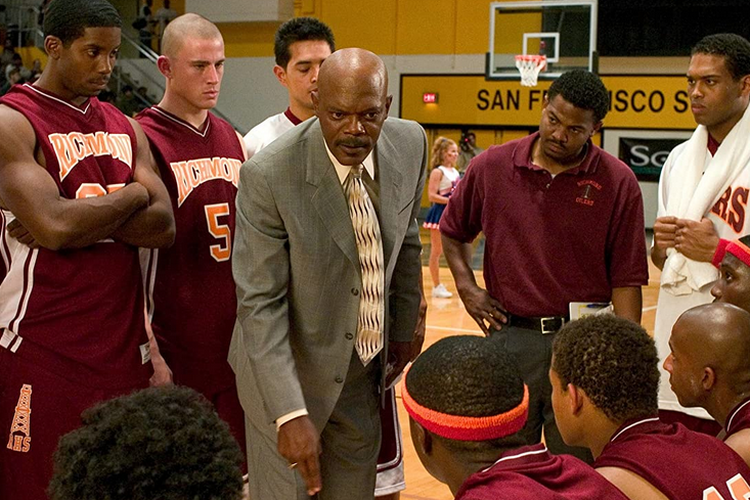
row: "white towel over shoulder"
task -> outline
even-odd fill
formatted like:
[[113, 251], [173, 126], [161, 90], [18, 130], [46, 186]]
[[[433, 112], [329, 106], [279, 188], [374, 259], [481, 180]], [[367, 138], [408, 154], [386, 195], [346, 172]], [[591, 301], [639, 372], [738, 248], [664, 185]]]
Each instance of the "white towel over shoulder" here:
[[[706, 162], [708, 134], [706, 127], [699, 125], [678, 156], [674, 157], [674, 164], [670, 171], [668, 200], [665, 207], [662, 192], [659, 193], [659, 212], [685, 219], [700, 221], [742, 171], [750, 159], [750, 107], [749, 105], [741, 119], [733, 128], [724, 140], [713, 158]], [[661, 286], [665, 291], [674, 295], [690, 294], [718, 278], [718, 272], [711, 263], [693, 261], [673, 249], [669, 249], [661, 277]]]

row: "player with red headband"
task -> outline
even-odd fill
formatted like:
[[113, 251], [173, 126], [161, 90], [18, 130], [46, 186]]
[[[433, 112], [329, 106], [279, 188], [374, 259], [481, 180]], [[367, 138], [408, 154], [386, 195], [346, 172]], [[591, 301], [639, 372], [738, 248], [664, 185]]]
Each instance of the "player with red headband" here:
[[750, 312], [750, 234], [733, 241], [721, 239], [713, 259], [713, 263], [720, 271], [720, 276], [711, 289], [711, 293], [717, 302], [728, 302]]
[[457, 500], [542, 499], [580, 499], [605, 498], [613, 500], [626, 498], [621, 492], [581, 460], [569, 455], [551, 455], [543, 444], [524, 446], [525, 440], [519, 434], [527, 420], [529, 399], [528, 390], [502, 344], [492, 339], [474, 336], [454, 336], [440, 340], [418, 357], [406, 375], [402, 391], [404, 405], [410, 417], [411, 434], [418, 456], [430, 474], [448, 485]]

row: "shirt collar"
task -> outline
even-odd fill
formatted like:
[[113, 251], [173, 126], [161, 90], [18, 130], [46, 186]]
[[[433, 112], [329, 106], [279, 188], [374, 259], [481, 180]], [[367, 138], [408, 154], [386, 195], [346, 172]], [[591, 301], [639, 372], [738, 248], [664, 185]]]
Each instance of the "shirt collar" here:
[[[351, 166], [343, 165], [338, 161], [329, 148], [324, 138], [324, 143], [328, 156], [334, 167], [341, 183], [343, 185], [351, 170]], [[368, 155], [363, 162], [364, 169], [367, 171], [371, 179], [375, 180], [375, 171], [373, 154], [374, 148]]]
[[[513, 153], [513, 162], [516, 167], [524, 167], [531, 170], [544, 171], [546, 170], [534, 164], [531, 159], [533, 146], [539, 137], [538, 131], [522, 139], [517, 145]], [[590, 138], [586, 144], [587, 150], [586, 155], [582, 162], [575, 167], [570, 168], [561, 173], [573, 174], [594, 172], [599, 158], [599, 152], [593, 147], [593, 143]]]

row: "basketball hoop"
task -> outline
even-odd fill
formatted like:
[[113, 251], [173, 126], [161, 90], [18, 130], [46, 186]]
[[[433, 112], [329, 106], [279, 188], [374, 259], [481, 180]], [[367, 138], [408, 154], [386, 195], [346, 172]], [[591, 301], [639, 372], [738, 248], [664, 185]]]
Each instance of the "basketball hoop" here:
[[515, 63], [521, 75], [521, 85], [529, 87], [536, 86], [539, 73], [547, 66], [547, 59], [545, 55], [535, 55], [515, 55]]

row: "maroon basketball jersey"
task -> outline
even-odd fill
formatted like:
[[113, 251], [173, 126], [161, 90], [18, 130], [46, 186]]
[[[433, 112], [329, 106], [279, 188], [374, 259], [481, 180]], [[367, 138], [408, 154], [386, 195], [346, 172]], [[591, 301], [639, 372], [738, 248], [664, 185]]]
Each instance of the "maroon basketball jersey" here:
[[[149, 377], [151, 371], [143, 313], [144, 305], [137, 248], [108, 239], [85, 248], [54, 251], [42, 248], [33, 250], [9, 238], [3, 238], [3, 245], [8, 245], [12, 259], [7, 275], [0, 286], [0, 346], [52, 369], [62, 370], [67, 377], [98, 387], [121, 387]], [[46, 91], [28, 85], [14, 86], [0, 101], [23, 114], [31, 124], [48, 173], [56, 181], [61, 196], [70, 199], [103, 196], [132, 182], [137, 142], [132, 126], [117, 108], [90, 98], [80, 108]], [[6, 223], [14, 216], [5, 211]]]
[[542, 443], [505, 452], [498, 461], [490, 467], [469, 477], [456, 494], [456, 500], [562, 500], [566, 499], [585, 500], [599, 499], [616, 500], [626, 500], [625, 495], [591, 467], [575, 457], [567, 455], [551, 455]]
[[750, 428], [750, 398], [748, 398], [735, 407], [730, 413], [726, 425], [726, 434], [725, 439], [734, 434], [744, 429]]
[[713, 437], [691, 431], [680, 424], [667, 424], [659, 421], [658, 416], [626, 422], [614, 435], [595, 462], [594, 467], [617, 467], [628, 470], [642, 477], [669, 498], [676, 500], [694, 499], [713, 500], [745, 499], [750, 493], [750, 470], [741, 457], [721, 441]]
[[231, 266], [231, 255], [235, 223], [235, 201], [239, 171], [243, 158], [243, 150], [238, 135], [228, 123], [209, 113], [201, 130], [154, 105], [136, 116], [148, 137], [162, 177], [172, 200], [176, 224], [176, 238], [173, 247], [151, 252], [149, 263], [143, 267], [147, 278], [147, 299], [154, 332], [163, 351], [208, 362], [218, 362], [225, 366], [236, 314], [236, 298]]

